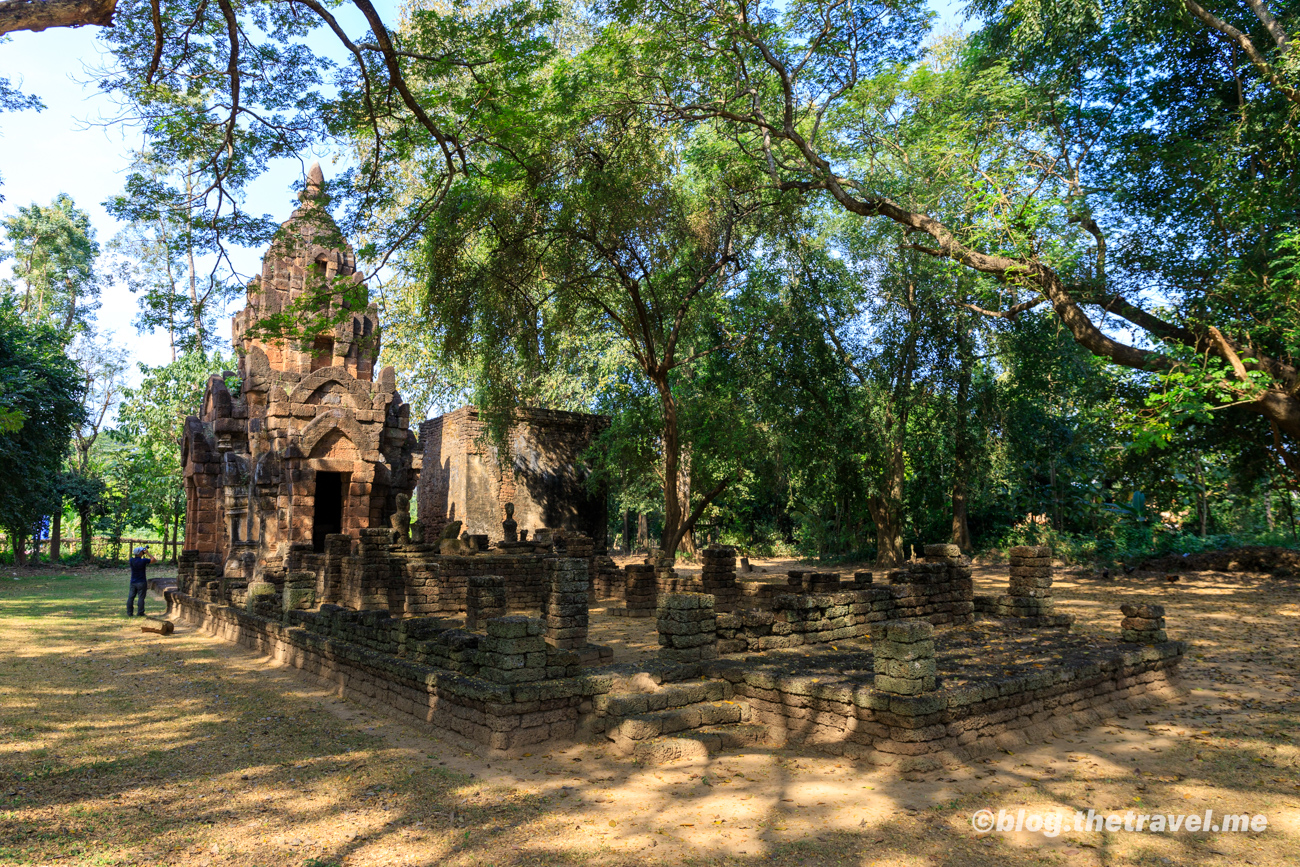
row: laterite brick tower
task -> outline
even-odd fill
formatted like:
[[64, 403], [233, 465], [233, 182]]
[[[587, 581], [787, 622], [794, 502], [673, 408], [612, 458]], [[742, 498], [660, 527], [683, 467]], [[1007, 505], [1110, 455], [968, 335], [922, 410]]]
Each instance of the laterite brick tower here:
[[[388, 526], [400, 493], [409, 496], [418, 479], [412, 465], [417, 443], [409, 428], [409, 408], [396, 391], [394, 370], [386, 366], [375, 379], [374, 368], [380, 345], [377, 312], [356, 269], [355, 255], [328, 212], [320, 166], [314, 165], [297, 207], [264, 256], [262, 275], [249, 283], [246, 308], [234, 315], [232, 326], [242, 388], [234, 395], [221, 376], [210, 377], [199, 416], [187, 419], [181, 448], [188, 508], [184, 548], [229, 578], [258, 579], [279, 583], [310, 554], [324, 552], [327, 534], [345, 533], [357, 538], [363, 528]], [[262, 340], [254, 326], [276, 316], [294, 321], [312, 313], [329, 315], [334, 327], [302, 339]]]

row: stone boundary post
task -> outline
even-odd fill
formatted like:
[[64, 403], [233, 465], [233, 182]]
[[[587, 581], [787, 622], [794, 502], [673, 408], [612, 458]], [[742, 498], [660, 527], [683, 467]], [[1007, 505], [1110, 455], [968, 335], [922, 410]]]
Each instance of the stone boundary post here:
[[729, 546], [710, 546], [702, 551], [702, 573], [701, 577], [703, 593], [715, 596], [715, 609], [725, 611], [731, 610], [740, 599], [740, 590], [736, 576], [736, 550]]
[[661, 658], [679, 662], [693, 662], [716, 658], [716, 616], [714, 608], [715, 601], [712, 595], [689, 593], [678, 593], [661, 596], [657, 610], [657, 628]]
[[1010, 551], [1010, 583], [1008, 595], [997, 598], [997, 613], [1004, 616], [1027, 617], [1038, 617], [1052, 615], [1055, 611], [1052, 596], [1052, 582], [1051, 549], [1046, 546], [1015, 546]]
[[547, 561], [548, 578], [547, 593], [543, 611], [546, 630], [546, 642], [557, 649], [579, 649], [588, 645], [588, 590], [587, 561], [579, 558], [560, 558]]
[[258, 580], [250, 583], [246, 588], [245, 607], [247, 611], [256, 613], [261, 606], [260, 603], [264, 600], [275, 600], [277, 589], [275, 585], [266, 581]]
[[284, 611], [295, 610], [306, 610], [312, 608], [316, 603], [316, 596], [315, 592], [316, 578], [315, 573], [307, 571], [290, 572], [282, 589], [282, 600], [281, 604]]
[[507, 604], [505, 577], [492, 575], [469, 576], [466, 599], [466, 630], [473, 631], [478, 629], [481, 621], [506, 616]]
[[1152, 604], [1125, 604], [1120, 606], [1125, 618], [1121, 622], [1121, 641], [1126, 643], [1155, 644], [1167, 642], [1168, 638], [1165, 626], [1165, 610], [1162, 605]]
[[871, 630], [875, 674], [874, 686], [877, 691], [896, 695], [911, 696], [936, 690], [936, 673], [934, 627], [928, 622], [916, 620], [896, 620], [873, 624]]
[[654, 615], [658, 602], [658, 583], [653, 566], [646, 564], [630, 564], [625, 567], [625, 614], [630, 617], [649, 617]]
[[390, 603], [389, 596], [389, 580], [392, 537], [390, 528], [364, 528], [359, 531], [360, 541], [358, 548], [358, 555], [361, 572], [359, 607], [363, 609], [387, 609]]

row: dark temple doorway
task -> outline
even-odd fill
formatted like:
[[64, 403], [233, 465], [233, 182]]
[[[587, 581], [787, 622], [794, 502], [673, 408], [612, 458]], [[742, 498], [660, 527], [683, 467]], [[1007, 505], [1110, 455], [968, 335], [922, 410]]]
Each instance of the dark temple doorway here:
[[313, 550], [318, 553], [324, 553], [326, 535], [340, 533], [342, 529], [343, 507], [345, 499], [344, 488], [349, 474], [317, 471], [315, 485], [315, 499], [312, 535]]

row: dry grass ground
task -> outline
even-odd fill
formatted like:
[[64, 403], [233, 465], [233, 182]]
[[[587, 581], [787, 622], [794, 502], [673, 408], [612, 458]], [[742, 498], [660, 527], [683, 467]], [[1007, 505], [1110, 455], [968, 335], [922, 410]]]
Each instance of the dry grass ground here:
[[[639, 768], [587, 744], [514, 760], [485, 759], [413, 725], [377, 716], [239, 649], [184, 628], [169, 639], [140, 633], [141, 621], [124, 618], [125, 575], [94, 571], [66, 577], [47, 572], [0, 578], [0, 864], [425, 865], [680, 864], [784, 865], [1275, 865], [1300, 864], [1300, 694], [1300, 600], [1296, 583], [1258, 576], [1186, 574], [1178, 584], [1132, 577], [1105, 583], [1084, 574], [1060, 576], [1058, 600], [1086, 629], [1116, 634], [1121, 600], [1161, 601], [1169, 608], [1170, 632], [1194, 644], [1185, 665], [1187, 697], [1171, 706], [941, 772], [904, 779], [885, 769], [798, 749], [752, 751], [690, 765]], [[1258, 813], [1268, 817], [1269, 829], [1261, 834], [1070, 832], [1051, 838], [1029, 832], [977, 835], [969, 817], [983, 810]], [[999, 570], [980, 570], [978, 592], [994, 592]]]

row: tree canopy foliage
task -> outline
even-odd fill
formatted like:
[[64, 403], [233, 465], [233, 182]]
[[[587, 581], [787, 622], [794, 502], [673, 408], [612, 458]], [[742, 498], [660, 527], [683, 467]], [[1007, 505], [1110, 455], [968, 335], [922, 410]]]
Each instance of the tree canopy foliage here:
[[44, 517], [57, 507], [60, 495], [59, 484], [63, 462], [68, 453], [70, 430], [83, 419], [82, 386], [74, 362], [64, 354], [64, 343], [58, 330], [47, 322], [28, 322], [8, 299], [0, 301], [0, 524], [21, 557], [24, 542]]
[[[593, 458], [621, 508], [654, 513], [662, 544], [673, 550], [697, 528], [738, 540], [777, 539], [826, 555], [869, 550], [886, 563], [906, 556], [906, 541], [947, 535], [965, 546], [1048, 532], [1088, 534], [1120, 546], [1150, 544], [1154, 528], [1275, 526], [1274, 495], [1289, 510], [1300, 481], [1300, 225], [1296, 196], [1297, 53], [1294, 6], [1275, 2], [972, 0], [973, 33], [936, 36], [920, 0], [618, 0], [566, 5], [549, 0], [409, 6], [387, 21], [369, 0], [124, 0], [84, 5], [0, 2], [0, 30], [106, 23], [112, 62], [100, 80], [144, 131], [147, 147], [111, 210], [132, 227], [116, 243], [142, 301], [141, 328], [165, 330], [177, 355], [156, 386], [181, 398], [190, 367], [210, 369], [211, 321], [235, 287], [228, 247], [265, 244], [275, 224], [242, 208], [242, 192], [275, 161], [326, 144], [349, 154], [348, 169], [329, 186], [394, 326], [386, 354], [427, 405], [464, 396], [480, 403], [500, 435], [513, 407], [527, 402], [604, 412], [613, 420]], [[41, 224], [76, 226], [76, 213], [58, 204], [21, 212], [8, 223], [16, 263], [10, 294], [73, 325], [93, 304], [93, 238], [54, 245], [66, 263], [40, 252]], [[0, 82], [6, 108], [27, 100]]]

